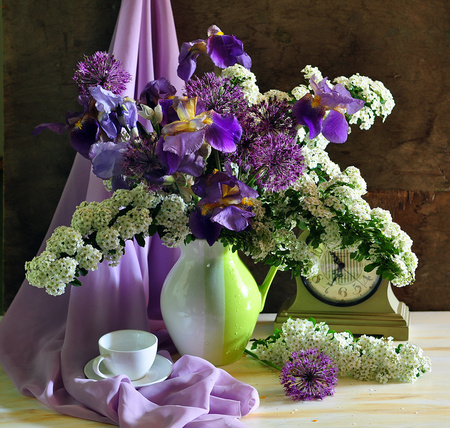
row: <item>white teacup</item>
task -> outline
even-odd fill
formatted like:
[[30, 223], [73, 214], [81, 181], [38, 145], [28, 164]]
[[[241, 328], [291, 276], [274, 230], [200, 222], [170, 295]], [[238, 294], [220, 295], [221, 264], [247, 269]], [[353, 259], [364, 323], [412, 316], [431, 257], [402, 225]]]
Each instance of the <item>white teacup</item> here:
[[[144, 377], [151, 367], [155, 359], [158, 346], [158, 340], [155, 335], [146, 331], [134, 330], [119, 330], [108, 333], [104, 335], [99, 339], [98, 343], [100, 354], [93, 362], [93, 370], [99, 377], [106, 378], [122, 374], [127, 376], [132, 380], [136, 380]], [[110, 374], [103, 373], [100, 368], [101, 362], [105, 365]]]

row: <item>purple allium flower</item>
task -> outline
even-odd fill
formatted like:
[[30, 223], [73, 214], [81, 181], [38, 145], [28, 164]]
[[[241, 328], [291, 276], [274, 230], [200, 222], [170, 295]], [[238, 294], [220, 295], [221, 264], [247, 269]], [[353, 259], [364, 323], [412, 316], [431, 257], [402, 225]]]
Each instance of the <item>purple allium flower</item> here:
[[151, 134], [146, 138], [141, 138], [129, 143], [123, 154], [122, 170], [124, 175], [127, 177], [127, 181], [132, 185], [137, 184], [144, 180], [148, 183], [158, 187], [151, 187], [154, 191], [161, 186], [164, 181], [164, 177], [167, 173], [167, 168], [162, 165], [157, 155], [157, 149], [158, 139], [156, 134]]
[[262, 101], [248, 108], [244, 116], [239, 118], [242, 124], [243, 129], [245, 133], [253, 138], [257, 135], [263, 135], [270, 132], [275, 133], [282, 133], [294, 136], [297, 134], [296, 123], [295, 117], [293, 116], [290, 104], [284, 100], [273, 99], [269, 101]]
[[317, 349], [317, 348], [291, 353], [291, 358], [282, 369], [280, 380], [284, 387], [286, 395], [291, 397], [294, 400], [303, 400], [322, 399], [328, 395], [330, 396], [334, 394], [334, 388], [337, 383], [337, 376], [338, 368], [331, 358]]
[[269, 133], [274, 134], [285, 134], [291, 138], [295, 137], [297, 133], [296, 122], [291, 110], [291, 106], [284, 100], [271, 100], [270, 102], [264, 101], [261, 102], [242, 110], [238, 117], [243, 130], [241, 141], [237, 148], [236, 152], [227, 157], [232, 161], [244, 167], [245, 161], [252, 146], [256, 140]]
[[197, 97], [205, 104], [206, 110], [213, 110], [220, 114], [235, 115], [243, 112], [246, 108], [247, 104], [244, 97], [242, 88], [238, 85], [233, 85], [229, 77], [222, 76], [218, 76], [212, 73], [206, 73], [200, 78], [195, 76], [186, 83], [186, 93], [188, 98], [192, 98]]
[[284, 134], [278, 134], [270, 132], [256, 139], [248, 149], [246, 159], [242, 165], [245, 170], [249, 168], [256, 172], [256, 182], [265, 190], [269, 192], [276, 192], [284, 190], [296, 182], [303, 172], [304, 168], [303, 157], [301, 153], [301, 147], [297, 143], [295, 138]]
[[132, 80], [131, 76], [122, 66], [119, 60], [116, 59], [113, 54], [98, 51], [91, 56], [84, 56], [84, 60], [78, 63], [73, 79], [79, 87], [81, 94], [89, 94], [89, 87], [99, 85], [105, 89], [117, 94], [121, 94], [126, 88], [126, 84]]

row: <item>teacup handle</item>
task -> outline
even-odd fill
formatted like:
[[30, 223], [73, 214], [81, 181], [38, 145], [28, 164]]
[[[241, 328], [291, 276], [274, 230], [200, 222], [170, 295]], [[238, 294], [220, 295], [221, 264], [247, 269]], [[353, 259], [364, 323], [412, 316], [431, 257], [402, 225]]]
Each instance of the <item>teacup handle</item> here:
[[102, 372], [100, 369], [100, 365], [102, 361], [108, 358], [108, 356], [106, 355], [98, 355], [94, 360], [92, 365], [94, 370], [95, 374], [102, 378], [106, 379], [111, 377], [111, 375], [109, 375], [109, 376], [103, 373]]

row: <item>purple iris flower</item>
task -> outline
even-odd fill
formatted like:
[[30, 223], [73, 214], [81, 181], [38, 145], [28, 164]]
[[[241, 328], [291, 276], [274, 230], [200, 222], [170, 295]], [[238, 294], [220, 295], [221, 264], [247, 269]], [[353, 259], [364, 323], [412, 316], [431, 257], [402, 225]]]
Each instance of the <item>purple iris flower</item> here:
[[171, 159], [176, 159], [176, 163], [192, 155], [190, 158], [192, 162], [198, 158], [197, 154], [202, 148], [205, 142], [218, 151], [227, 153], [235, 151], [242, 134], [242, 129], [237, 119], [233, 116], [222, 116], [213, 111], [209, 111], [205, 112], [201, 106], [197, 110], [197, 98], [188, 99], [176, 98], [173, 101], [173, 107], [177, 113], [179, 119], [163, 127], [162, 134], [164, 141], [161, 148], [163, 152], [166, 152], [166, 163], [170, 166], [169, 168], [172, 172], [176, 165], [171, 164]]
[[216, 26], [214, 25], [208, 28], [208, 38], [205, 40], [200, 39], [190, 42], [183, 43], [180, 50], [179, 60], [179, 64], [177, 72], [179, 77], [185, 81], [189, 80], [195, 71], [197, 58], [201, 54], [205, 54], [209, 56], [214, 64], [220, 68], [224, 68], [235, 65], [237, 63], [250, 70], [252, 63], [250, 57], [243, 51], [243, 43], [233, 35], [226, 35]]
[[202, 198], [198, 203], [195, 211], [192, 212], [190, 218], [190, 227], [194, 235], [200, 239], [206, 239], [209, 245], [213, 245], [217, 240], [223, 227], [233, 231], [241, 231], [250, 226], [250, 218], [254, 217], [254, 213], [251, 211], [252, 203], [249, 198], [255, 198], [258, 196], [257, 192], [233, 176], [230, 171], [224, 172], [216, 171], [206, 177], [203, 176], [197, 179], [191, 190]]
[[[336, 84], [334, 88], [330, 88], [327, 83], [327, 77], [318, 83], [315, 82], [315, 76], [310, 77], [310, 83], [314, 91], [314, 96], [311, 94], [307, 94], [295, 103], [293, 107], [293, 112], [299, 124], [308, 126], [310, 139], [317, 137], [321, 132], [326, 139], [334, 143], [344, 143], [348, 137], [348, 123], [345, 117], [345, 113], [352, 115], [361, 109], [364, 104], [363, 100], [352, 98], [350, 92], [340, 84]], [[324, 120], [325, 114], [328, 109], [330, 112]]]
[[165, 99], [169, 99], [174, 97], [176, 93], [176, 88], [170, 83], [168, 79], [163, 77], [149, 82], [148, 82], [141, 93], [139, 98], [139, 102], [153, 108], [158, 104], [159, 100]]

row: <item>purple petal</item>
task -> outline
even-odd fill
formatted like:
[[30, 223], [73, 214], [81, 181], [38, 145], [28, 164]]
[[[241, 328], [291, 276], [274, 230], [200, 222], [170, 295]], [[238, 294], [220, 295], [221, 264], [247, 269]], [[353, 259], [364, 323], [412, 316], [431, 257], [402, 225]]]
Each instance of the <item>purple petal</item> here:
[[230, 230], [237, 231], [241, 231], [245, 229], [249, 226], [248, 218], [254, 217], [254, 213], [244, 210], [232, 205], [231, 205], [221, 209], [216, 209], [214, 213], [211, 217], [211, 221], [218, 223]]
[[163, 117], [162, 121], [160, 125], [163, 127], [168, 124], [178, 120], [180, 120], [176, 111], [173, 107], [173, 99], [166, 99], [164, 100], [160, 100], [159, 103], [162, 109]]
[[199, 176], [203, 173], [205, 166], [204, 158], [196, 153], [192, 153], [183, 157], [179, 162], [178, 171], [184, 173], [189, 174], [195, 177]]
[[242, 129], [237, 119], [233, 116], [222, 116], [212, 111], [211, 119], [212, 117], [213, 123], [207, 129], [205, 135], [206, 141], [214, 148], [219, 151], [228, 153], [236, 151], [236, 144], [240, 141], [242, 134]]
[[250, 70], [252, 66], [252, 61], [250, 57], [247, 53], [244, 52], [243, 54], [236, 57], [237, 63], [241, 65], [247, 69]]
[[116, 118], [115, 114], [108, 114], [104, 113], [106, 114], [101, 114], [99, 118], [99, 123], [104, 132], [107, 134], [108, 138], [112, 140], [116, 138], [118, 134], [118, 128], [121, 128], [120, 127], [117, 121], [115, 120]]
[[123, 98], [119, 95], [117, 95], [110, 91], [106, 90], [100, 86], [96, 86], [94, 87], [90, 87], [89, 90], [92, 96], [96, 101], [95, 105], [98, 111], [101, 112], [110, 113], [112, 109], [113, 109], [123, 102]]
[[91, 147], [97, 140], [99, 132], [99, 125], [97, 121], [93, 118], [89, 116], [85, 116], [78, 125], [73, 128], [70, 133], [70, 141], [73, 148], [77, 151], [84, 157], [89, 159], [89, 151]]
[[191, 213], [189, 221], [189, 225], [192, 232], [197, 238], [201, 239], [205, 239], [211, 247], [215, 242], [216, 242], [220, 234], [222, 227], [219, 223], [215, 223], [211, 222], [208, 216], [201, 215], [201, 210], [197, 209]]
[[37, 125], [34, 129], [32, 133], [35, 137], [37, 135], [44, 130], [47, 129], [61, 135], [62, 134], [68, 131], [69, 127], [68, 124], [64, 123], [42, 123], [44, 124]]
[[139, 98], [139, 102], [147, 105], [153, 108], [153, 107], [157, 105], [160, 99], [166, 99], [176, 94], [176, 88], [164, 77], [158, 78], [160, 79], [149, 81], [142, 91]]
[[115, 144], [112, 142], [104, 142], [100, 143], [96, 143], [91, 147], [90, 156], [92, 160], [93, 170], [95, 175], [104, 180], [121, 174], [121, 165], [123, 157], [123, 152], [126, 146], [126, 143]]
[[348, 136], [348, 123], [343, 114], [335, 110], [331, 110], [330, 112], [323, 122], [323, 128], [322, 133], [325, 138], [331, 142], [336, 143], [343, 143], [347, 140]]
[[201, 131], [187, 132], [182, 132], [178, 134], [174, 135], [169, 135], [165, 137], [164, 141], [163, 150], [174, 153], [181, 158], [185, 156], [186, 154], [190, 154], [200, 149], [203, 143], [205, 131]]
[[363, 100], [352, 98], [350, 92], [344, 87], [340, 84], [338, 84], [334, 87], [334, 91], [338, 92], [342, 97], [346, 97], [344, 102], [342, 102], [342, 107], [346, 107], [346, 113], [350, 115], [354, 114], [355, 113], [361, 109], [364, 105], [365, 104]]
[[226, 35], [213, 35], [208, 38], [206, 50], [211, 59], [216, 66], [223, 69], [236, 64], [237, 60], [237, 57], [243, 55], [243, 43], [234, 36]]
[[296, 102], [293, 107], [292, 111], [297, 120], [300, 125], [304, 125], [308, 126], [309, 132], [309, 138], [312, 139], [318, 136], [322, 129], [322, 121], [325, 114], [325, 108], [322, 106], [312, 107], [313, 96], [311, 94], [307, 94]]
[[189, 80], [195, 71], [197, 63], [197, 58], [201, 52], [205, 52], [205, 42], [202, 40], [195, 40], [197, 41], [183, 43], [180, 49], [180, 52], [178, 60], [179, 64], [177, 69], [177, 73], [180, 78], [185, 81]]

